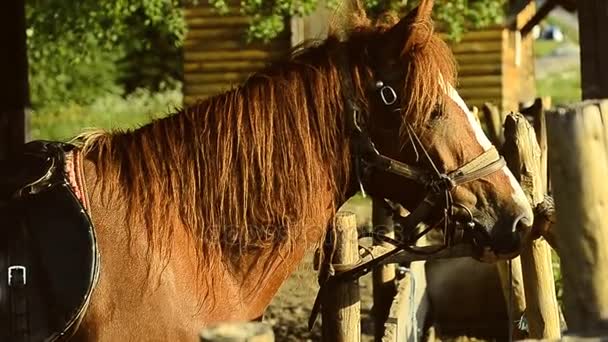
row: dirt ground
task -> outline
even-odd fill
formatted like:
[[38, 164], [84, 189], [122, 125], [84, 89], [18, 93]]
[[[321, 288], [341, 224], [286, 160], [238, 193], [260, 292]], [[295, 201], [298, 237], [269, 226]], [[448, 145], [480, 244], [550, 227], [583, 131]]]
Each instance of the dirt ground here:
[[[283, 285], [273, 300], [265, 315], [264, 320], [272, 325], [277, 342], [290, 341], [320, 341], [321, 333], [320, 325], [321, 321], [319, 316], [317, 323], [312, 331], [308, 331], [307, 323], [318, 290], [317, 275], [312, 266], [312, 255], [308, 255], [300, 267]], [[366, 275], [360, 279], [361, 309], [361, 316], [362, 342], [373, 341], [373, 322], [370, 312], [372, 304], [372, 284], [370, 275]]]

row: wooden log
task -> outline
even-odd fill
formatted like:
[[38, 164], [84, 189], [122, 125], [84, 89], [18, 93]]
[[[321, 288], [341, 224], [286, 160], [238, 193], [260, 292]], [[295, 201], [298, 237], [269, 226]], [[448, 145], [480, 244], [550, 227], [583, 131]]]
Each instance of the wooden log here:
[[211, 326], [204, 329], [199, 333], [200, 342], [274, 342], [274, 335], [272, 329], [267, 323], [259, 322], [239, 322], [237, 323], [227, 323]]
[[286, 54], [289, 48], [288, 42], [283, 40], [273, 40], [266, 43], [257, 41], [248, 43], [244, 39], [240, 40], [212, 40], [191, 38], [184, 41], [184, 48], [188, 51], [209, 51], [213, 50], [230, 51], [239, 51], [244, 49], [261, 50], [282, 50]]
[[482, 110], [485, 122], [488, 128], [489, 133], [488, 137], [493, 144], [497, 146], [502, 146], [504, 139], [502, 129], [502, 122], [500, 113], [497, 107], [490, 103], [484, 103]]
[[[391, 309], [391, 304], [396, 293], [395, 278], [395, 264], [380, 265], [372, 271], [373, 289], [373, 306], [374, 324], [375, 328], [374, 332], [376, 341], [381, 341], [384, 331], [384, 325]], [[375, 235], [380, 235], [395, 238], [394, 226], [392, 218], [392, 214], [381, 201], [385, 200], [376, 198], [372, 202], [372, 228]], [[389, 245], [374, 237], [374, 245], [379, 245], [388, 247]]]
[[557, 216], [555, 227], [555, 234], [559, 248], [564, 292], [564, 314], [570, 333], [589, 335], [608, 330], [608, 247], [608, 221], [606, 217], [608, 201], [608, 183], [606, 179], [608, 172], [608, 100], [582, 102], [570, 108], [561, 108], [547, 113], [548, 139], [551, 152], [549, 158]]
[[248, 73], [230, 72], [225, 72], [223, 73], [190, 73], [184, 74], [184, 78], [185, 82], [189, 85], [200, 84], [206, 84], [218, 82], [224, 83], [235, 84], [240, 84], [248, 77]]
[[502, 49], [502, 40], [496, 40], [494, 41], [479, 41], [463, 42], [452, 46], [452, 51], [455, 53], [461, 53], [465, 52], [469, 53], [473, 52], [477, 53], [482, 52], [500, 52]]
[[232, 61], [216, 61], [212, 62], [202, 61], [184, 62], [184, 72], [196, 72], [194, 71], [203, 72], [229, 72], [233, 71], [238, 72], [253, 72], [259, 70], [267, 65], [267, 61], [257, 61], [237, 60]]
[[493, 63], [491, 64], [465, 65], [459, 66], [458, 71], [458, 76], [481, 75], [502, 75], [502, 66], [499, 64]]
[[[342, 282], [331, 282], [326, 292], [327, 295], [323, 297], [322, 312], [322, 340], [334, 342], [355, 342], [360, 340], [361, 333], [360, 320], [360, 307], [359, 286], [357, 280]], [[336, 215], [332, 232], [335, 246], [331, 260], [332, 264], [343, 266], [341, 265], [355, 264], [359, 260], [358, 249], [358, 237], [356, 221], [356, 217], [353, 213], [347, 212], [338, 212]]]
[[520, 31], [522, 36], [522, 37], [526, 37], [532, 30], [538, 24], [559, 4], [554, 0], [547, 0], [541, 6], [530, 20], [524, 25]]
[[214, 84], [209, 83], [204, 85], [184, 85], [184, 94], [188, 95], [203, 94], [219, 94], [229, 90], [237, 84], [221, 83], [212, 83]]
[[491, 53], [460, 53], [455, 55], [456, 61], [459, 66], [469, 65], [474, 66], [482, 64], [490, 65], [493, 64], [502, 64], [502, 52], [493, 52]]
[[516, 338], [519, 338], [521, 334], [515, 322], [523, 316], [526, 308], [526, 301], [521, 260], [519, 256], [510, 261], [510, 263], [504, 260], [497, 262], [497, 268], [500, 280], [502, 290], [508, 310], [511, 309], [513, 317], [510, 318], [514, 320], [510, 324], [511, 331], [516, 332], [512, 335]]
[[[184, 10], [184, 14], [186, 18], [199, 17], [217, 17], [221, 16], [218, 10], [210, 6], [209, 7], [197, 6], [198, 7], [186, 8]], [[228, 13], [234, 14], [236, 13], [240, 13], [240, 6], [228, 6]]]
[[244, 49], [239, 51], [186, 51], [184, 54], [184, 62], [203, 61], [215, 61], [238, 60], [266, 60], [278, 58], [283, 55], [283, 52], [270, 51], [264, 50]]
[[463, 97], [479, 96], [488, 97], [497, 97], [501, 96], [502, 92], [502, 86], [495, 86], [493, 87], [471, 87], [463, 88], [458, 90], [459, 94]]
[[187, 24], [189, 28], [223, 27], [227, 26], [232, 27], [237, 26], [241, 26], [245, 28], [249, 25], [251, 19], [245, 16], [233, 15], [215, 15], [217, 16], [201, 17], [189, 17], [187, 20]]
[[[557, 303], [551, 259], [551, 248], [542, 238], [525, 242], [521, 252], [521, 259], [526, 301], [526, 317], [528, 322], [530, 338], [559, 338], [561, 334], [558, 305]], [[547, 179], [541, 175], [541, 151], [534, 130], [522, 114], [509, 114], [505, 122], [505, 144], [503, 148], [503, 152], [509, 167], [522, 186], [532, 206], [535, 207], [544, 201], [546, 187], [543, 183]]]
[[[492, 41], [501, 40], [502, 36], [502, 27], [493, 27], [495, 28], [490, 28], [479, 30], [474, 30], [464, 33], [460, 41], [460, 42], [479, 41]], [[440, 33], [439, 35], [442, 39], [446, 40], [450, 39], [448, 35], [444, 33]]]
[[428, 295], [426, 288], [426, 277], [425, 262], [414, 262], [410, 267], [404, 278], [399, 281], [398, 290], [396, 295], [393, 300], [387, 320], [384, 323], [384, 333], [381, 339], [382, 342], [413, 342], [422, 340], [422, 333], [430, 306]]
[[[500, 87], [502, 83], [502, 75], [479, 75], [477, 76], [463, 76], [458, 79], [458, 88], [461, 89], [465, 88], [486, 87]], [[483, 96], [485, 94], [476, 92], [479, 96]]]
[[492, 98], [488, 98], [478, 97], [472, 96], [474, 97], [463, 97], [468, 106], [476, 106], [481, 109], [480, 110], [480, 121], [485, 124], [485, 117], [483, 113], [483, 107], [485, 103], [494, 103], [498, 104], [502, 101], [500, 97]]

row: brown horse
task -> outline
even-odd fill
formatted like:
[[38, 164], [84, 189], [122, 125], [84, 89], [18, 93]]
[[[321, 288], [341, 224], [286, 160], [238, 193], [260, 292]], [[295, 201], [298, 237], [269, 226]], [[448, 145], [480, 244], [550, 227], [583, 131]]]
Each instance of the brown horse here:
[[[345, 41], [332, 36], [323, 42], [307, 47], [251, 76], [243, 85], [130, 132], [99, 132], [81, 137], [90, 216], [96, 229], [102, 265], [98, 283], [86, 313], [74, 338], [99, 341], [195, 341], [200, 328], [221, 321], [255, 319], [261, 316], [279, 287], [299, 263], [306, 251], [318, 245], [338, 206], [358, 190], [354, 171], [349, 108], [345, 100], [346, 88], [350, 86], [364, 114], [363, 120], [378, 150], [386, 156], [412, 164], [418, 163], [409, 144], [408, 127], [412, 128], [441, 172], [455, 170], [492, 147], [453, 87], [456, 69], [450, 49], [434, 34], [430, 16], [432, 1], [423, 0], [418, 8], [397, 23], [386, 20], [374, 25], [359, 15]], [[506, 167], [450, 190], [453, 200], [466, 207], [487, 236], [484, 258], [511, 257], [518, 252], [519, 233], [512, 229], [517, 218], [530, 227], [533, 214], [520, 187]], [[416, 183], [381, 170], [370, 174], [365, 187], [372, 195], [389, 198], [412, 210], [421, 199], [424, 189]], [[397, 109], [388, 105], [397, 102]]]

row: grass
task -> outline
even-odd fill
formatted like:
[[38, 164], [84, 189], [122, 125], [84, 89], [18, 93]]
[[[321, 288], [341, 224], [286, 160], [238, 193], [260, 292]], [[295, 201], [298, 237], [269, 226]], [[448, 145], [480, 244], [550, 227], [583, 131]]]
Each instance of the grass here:
[[[581, 83], [580, 66], [572, 63], [567, 63], [562, 69], [546, 74], [542, 77], [538, 77], [536, 81], [537, 93], [540, 96], [551, 96], [553, 104], [569, 104], [580, 101], [582, 92], [581, 89]], [[557, 49], [565, 46], [579, 43], [579, 37], [578, 28], [567, 24], [558, 17], [550, 15], [546, 20], [544, 24], [554, 25], [560, 28], [564, 35], [564, 41], [560, 42], [541, 40], [535, 41], [534, 47], [536, 59], [551, 55]]]
[[537, 58], [541, 58], [552, 54], [554, 50], [556, 50], [562, 43], [554, 41], [546, 40], [537, 40], [534, 45], [534, 49], [535, 57]]
[[181, 89], [177, 88], [154, 93], [144, 89], [140, 89], [125, 97], [114, 95], [110, 95], [101, 98], [89, 105], [81, 105], [69, 102], [65, 106], [41, 109], [33, 111], [30, 116], [30, 134], [32, 139], [42, 139], [64, 141], [68, 140], [85, 129], [90, 128], [115, 129], [126, 129], [135, 128], [174, 111], [177, 106], [181, 106], [182, 100]]
[[536, 83], [538, 96], [544, 96], [548, 95], [552, 97], [552, 102], [555, 104], [569, 104], [580, 101], [582, 92], [581, 87], [581, 80], [580, 69], [578, 65], [573, 65], [562, 71], [551, 73], [541, 79], [537, 79]]

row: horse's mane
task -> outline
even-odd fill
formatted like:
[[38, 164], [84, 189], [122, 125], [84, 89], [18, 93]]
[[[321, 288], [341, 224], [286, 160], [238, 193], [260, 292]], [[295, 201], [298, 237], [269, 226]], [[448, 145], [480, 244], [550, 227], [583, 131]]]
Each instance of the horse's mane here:
[[[100, 132], [79, 137], [88, 158], [94, 160], [106, 195], [119, 195], [125, 203], [130, 225], [145, 224], [151, 247], [169, 252], [168, 243], [176, 227], [184, 227], [196, 242], [202, 268], [210, 268], [243, 250], [283, 246], [301, 238], [305, 228], [301, 226], [305, 219], [318, 217], [319, 213], [335, 209], [338, 201], [343, 199], [350, 176], [350, 154], [347, 123], [345, 119], [340, 74], [334, 56], [341, 43], [336, 37], [330, 37], [326, 41], [300, 49], [289, 58], [252, 75], [243, 85], [184, 109], [132, 131]], [[429, 35], [425, 45], [407, 53], [409, 62], [405, 119], [412, 122], [424, 122], [440, 101], [437, 78], [440, 71], [448, 81], [452, 79], [450, 52], [437, 37]], [[352, 30], [349, 51], [358, 92], [365, 92], [365, 83], [371, 72], [362, 62], [361, 54], [355, 45], [362, 44], [383, 26], [355, 25]], [[336, 194], [330, 206], [314, 197], [322, 190]]]

